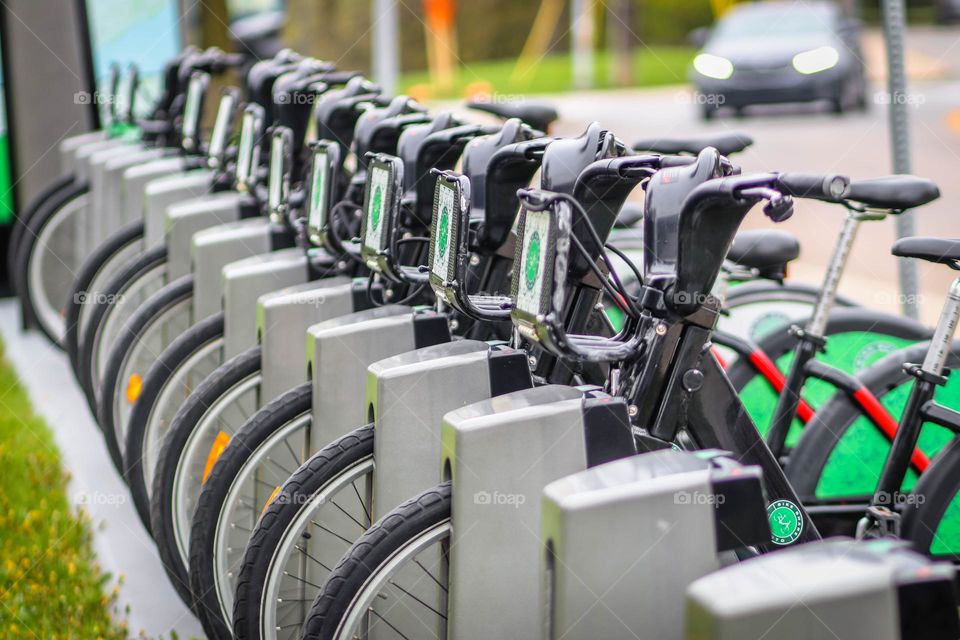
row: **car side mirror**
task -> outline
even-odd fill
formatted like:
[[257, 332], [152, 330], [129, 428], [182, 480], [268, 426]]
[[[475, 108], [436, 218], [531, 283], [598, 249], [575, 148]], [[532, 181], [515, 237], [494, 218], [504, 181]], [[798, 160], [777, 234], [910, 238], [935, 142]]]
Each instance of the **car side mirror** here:
[[695, 47], [700, 48], [704, 46], [709, 38], [711, 31], [710, 27], [700, 27], [695, 29], [694, 29], [688, 33], [687, 38], [688, 42]]

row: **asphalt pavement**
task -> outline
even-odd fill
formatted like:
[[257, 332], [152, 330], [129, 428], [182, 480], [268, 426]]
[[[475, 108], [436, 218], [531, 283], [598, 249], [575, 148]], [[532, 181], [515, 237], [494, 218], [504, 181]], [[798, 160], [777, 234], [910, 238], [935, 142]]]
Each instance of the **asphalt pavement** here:
[[[728, 114], [708, 123], [700, 120], [691, 89], [685, 85], [649, 90], [621, 90], [574, 93], [544, 98], [558, 105], [561, 117], [556, 134], [577, 134], [589, 121], [597, 120], [626, 141], [654, 136], [680, 136], [703, 132], [743, 131], [754, 137], [755, 145], [735, 158], [745, 172], [796, 171], [844, 174], [854, 179], [889, 175], [892, 169], [882, 46], [876, 34], [868, 34], [864, 47], [872, 97], [869, 111], [835, 115], [824, 105], [781, 105], [748, 109], [742, 118]], [[928, 28], [910, 30], [907, 41], [910, 76], [907, 97], [910, 127], [912, 173], [935, 180], [941, 189], [940, 199], [914, 212], [915, 234], [960, 238], [960, 53], [960, 27]], [[902, 299], [897, 282], [897, 261], [888, 251], [895, 238], [894, 221], [863, 222], [840, 291], [871, 307], [898, 313]], [[792, 278], [819, 285], [845, 212], [839, 207], [799, 201], [793, 219], [779, 226], [799, 236], [803, 252], [791, 271]], [[920, 264], [921, 287], [917, 297], [925, 322], [934, 323], [954, 273], [943, 265]], [[747, 218], [745, 228], [771, 226], [758, 209]], [[633, 197], [641, 200], [639, 190]]]

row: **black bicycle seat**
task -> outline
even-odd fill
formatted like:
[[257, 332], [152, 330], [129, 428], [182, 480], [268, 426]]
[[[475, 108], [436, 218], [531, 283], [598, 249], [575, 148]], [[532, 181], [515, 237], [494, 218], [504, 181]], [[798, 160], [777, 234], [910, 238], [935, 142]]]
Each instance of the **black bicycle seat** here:
[[775, 266], [783, 265], [797, 258], [800, 252], [800, 246], [797, 238], [790, 233], [785, 231], [772, 229], [759, 229], [739, 232], [735, 237], [733, 244], [727, 253], [727, 259], [741, 266], [763, 270]]
[[932, 237], [907, 237], [894, 242], [891, 252], [894, 256], [920, 259], [936, 263], [945, 264], [955, 268], [960, 260], [960, 240], [955, 239]]
[[753, 138], [746, 134], [735, 132], [724, 132], [691, 136], [647, 138], [636, 141], [631, 147], [636, 151], [645, 151], [671, 155], [682, 154], [698, 154], [707, 147], [712, 147], [718, 150], [720, 154], [725, 156], [742, 151], [753, 144]]
[[504, 119], [517, 118], [534, 128], [546, 132], [550, 124], [557, 120], [558, 116], [557, 110], [551, 105], [547, 103], [534, 101], [515, 101], [503, 102], [481, 101], [469, 101], [466, 107], [486, 112]]
[[854, 181], [851, 181], [843, 199], [857, 202], [871, 208], [886, 209], [898, 212], [920, 206], [936, 199], [941, 195], [936, 184], [930, 180], [910, 175], [893, 175], [884, 177]]

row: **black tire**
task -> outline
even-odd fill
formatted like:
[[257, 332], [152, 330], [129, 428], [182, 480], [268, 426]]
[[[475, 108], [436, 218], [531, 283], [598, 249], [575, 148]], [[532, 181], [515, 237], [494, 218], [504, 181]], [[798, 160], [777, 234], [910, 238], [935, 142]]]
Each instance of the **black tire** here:
[[452, 487], [449, 481], [413, 497], [383, 517], [356, 541], [334, 569], [312, 607], [303, 628], [303, 640], [329, 640], [333, 638], [338, 625], [347, 612], [349, 606], [366, 582], [381, 566], [410, 541], [432, 528], [451, 518]]
[[176, 539], [173, 514], [174, 484], [178, 463], [190, 436], [208, 408], [234, 386], [260, 369], [260, 346], [247, 350], [224, 363], [202, 382], [197, 387], [174, 417], [161, 449], [154, 475], [150, 505], [150, 526], [163, 564], [180, 597], [196, 614], [196, 608], [190, 589], [187, 563], [181, 556]]
[[[202, 490], [191, 529], [190, 544], [189, 578], [197, 612], [208, 638], [231, 640], [232, 636], [223, 618], [215, 584], [214, 557], [215, 531], [221, 510], [233, 483], [252, 453], [284, 426], [310, 412], [312, 408], [312, 383], [307, 382], [288, 391], [265, 405], [236, 433], [214, 466]], [[372, 456], [372, 439], [370, 452]]]
[[[928, 339], [932, 333], [929, 328], [907, 318], [860, 308], [835, 309], [830, 313], [825, 334], [829, 338], [825, 353], [818, 358], [854, 375], [869, 368], [873, 358], [884, 355], [915, 342]], [[766, 436], [777, 400], [777, 394], [769, 384], [760, 381], [760, 375], [748, 358], [738, 358], [727, 370], [727, 375], [762, 435]], [[787, 326], [781, 330], [774, 331], [759, 342], [760, 349], [775, 362], [793, 350], [797, 339], [791, 335]], [[804, 392], [804, 399], [816, 412], [836, 394], [829, 384], [819, 381], [810, 381]], [[899, 345], [889, 341], [871, 341], [855, 349], [849, 348], [850, 344], [842, 341], [845, 333], [856, 345], [861, 333], [890, 337]], [[786, 444], [787, 450], [792, 450], [804, 428], [797, 419], [791, 427]]]
[[[823, 474], [831, 455], [852, 426], [863, 415], [859, 407], [849, 400], [845, 394], [836, 394], [816, 413], [795, 447], [785, 470], [799, 497], [805, 502], [812, 502], [818, 499], [816, 493]], [[897, 387], [915, 379], [902, 370], [904, 362], [922, 362], [929, 343], [923, 343], [892, 353], [865, 371], [858, 377], [864, 386], [882, 401], [884, 396]], [[947, 362], [947, 367], [956, 368], [960, 363], [960, 343], [955, 343]], [[861, 460], [859, 465], [875, 464], [878, 475], [884, 458], [874, 460], [869, 455], [867, 460]], [[852, 493], [847, 497], [866, 499], [872, 494], [872, 489], [865, 493]], [[899, 421], [900, 415], [896, 413], [895, 418]]]
[[63, 348], [60, 337], [52, 335], [39, 319], [29, 284], [29, 267], [30, 259], [37, 246], [36, 242], [44, 227], [53, 221], [62, 208], [74, 200], [89, 194], [88, 184], [74, 182], [68, 187], [58, 191], [49, 199], [25, 222], [24, 229], [21, 233], [14, 258], [14, 266], [11, 272], [21, 303], [25, 327], [37, 327], [57, 347]]
[[188, 299], [193, 293], [193, 276], [184, 276], [166, 286], [152, 296], [130, 317], [110, 351], [105, 369], [98, 400], [98, 410], [99, 422], [112, 459], [118, 470], [123, 474], [123, 465], [121, 445], [117, 438], [113, 412], [113, 406], [118, 390], [120, 371], [130, 350], [149, 327], [154, 319], [162, 315], [165, 310]]
[[[788, 281], [781, 283], [764, 279], [760, 279], [741, 283], [730, 288], [725, 300], [725, 306], [729, 308], [741, 305], [773, 300], [778, 301], [790, 301], [794, 300], [815, 301], [821, 291], [819, 287], [797, 282]], [[835, 308], [850, 307], [861, 307], [858, 303], [847, 296], [837, 295], [834, 303]]]
[[142, 222], [133, 222], [117, 230], [90, 255], [86, 257], [79, 271], [66, 304], [66, 321], [65, 346], [72, 369], [79, 380], [79, 372], [81, 335], [80, 316], [85, 304], [90, 303], [89, 296], [91, 285], [111, 258], [130, 246], [134, 243], [142, 241], [144, 226]]
[[277, 497], [265, 510], [252, 534], [245, 551], [243, 563], [239, 571], [233, 617], [233, 631], [237, 640], [262, 640], [260, 633], [263, 591], [275, 550], [280, 546], [288, 530], [302, 509], [309, 505], [311, 498], [344, 472], [367, 458], [373, 459], [374, 431], [373, 425], [366, 425], [342, 437], [313, 455], [283, 486]]
[[[15, 273], [17, 250], [21, 243], [23, 234], [26, 230], [27, 223], [41, 208], [47, 206], [47, 202], [58, 196], [59, 192], [68, 188], [75, 182], [75, 175], [69, 174], [56, 179], [46, 185], [39, 193], [35, 195], [21, 212], [14, 216], [13, 225], [7, 251], [7, 272], [11, 275]], [[15, 287], [14, 292], [19, 294]]]
[[[960, 563], [960, 549], [955, 546], [956, 541], [953, 535], [948, 538], [938, 536], [940, 524], [960, 491], [960, 438], [954, 438], [936, 457], [926, 473], [921, 476], [914, 489], [914, 495], [924, 497], [921, 501], [907, 505], [903, 512], [902, 533], [903, 538], [912, 542], [916, 550], [940, 559]], [[934, 548], [937, 542], [948, 549]], [[948, 514], [956, 519], [956, 512]]]
[[95, 373], [93, 369], [93, 351], [98, 341], [98, 336], [113, 305], [107, 301], [119, 300], [132, 284], [151, 271], [166, 264], [167, 253], [165, 247], [159, 247], [134, 257], [125, 263], [104, 287], [101, 298], [93, 302], [94, 307], [90, 312], [88, 324], [80, 341], [78, 364], [80, 385], [85, 394], [94, 416], [98, 416], [98, 400], [99, 390], [94, 381]]
[[[930, 329], [916, 321], [900, 316], [877, 312], [859, 307], [835, 309], [831, 312], [825, 332], [827, 336], [843, 333], [859, 331], [872, 332], [904, 339], [920, 341], [929, 339], [932, 333]], [[781, 330], [773, 332], [757, 344], [774, 362], [793, 349], [796, 344], [796, 338], [790, 334], [788, 326]], [[748, 363], [739, 358], [727, 371], [727, 375], [734, 387], [738, 392], [758, 375], [755, 369]]]
[[219, 312], [196, 324], [168, 345], [144, 377], [143, 387], [131, 414], [124, 449], [124, 474], [137, 511], [147, 529], [151, 530], [150, 511], [150, 501], [147, 491], [147, 484], [151, 479], [145, 478], [141, 455], [144, 437], [154, 404], [175, 370], [194, 353], [223, 335], [223, 313]]

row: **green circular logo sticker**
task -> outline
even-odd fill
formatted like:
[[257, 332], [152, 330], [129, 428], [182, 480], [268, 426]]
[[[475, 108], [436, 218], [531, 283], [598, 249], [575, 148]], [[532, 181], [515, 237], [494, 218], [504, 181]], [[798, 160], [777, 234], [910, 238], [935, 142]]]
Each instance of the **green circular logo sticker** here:
[[768, 518], [772, 536], [772, 543], [779, 545], [790, 545], [800, 537], [804, 526], [802, 512], [795, 504], [787, 500], [776, 500], [767, 507]]
[[540, 233], [535, 230], [530, 239], [527, 250], [527, 260], [525, 274], [525, 283], [528, 290], [532, 290], [536, 284], [539, 267], [539, 263], [541, 247]]
[[372, 229], [376, 230], [380, 222], [382, 201], [382, 190], [378, 185], [375, 189], [372, 201], [371, 210], [371, 221]]
[[438, 225], [438, 253], [440, 258], [444, 257], [447, 251], [447, 247], [449, 238], [449, 231], [448, 227], [449, 223], [449, 209], [445, 205], [442, 209], [440, 219]]

